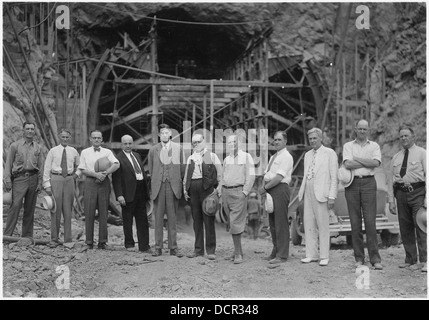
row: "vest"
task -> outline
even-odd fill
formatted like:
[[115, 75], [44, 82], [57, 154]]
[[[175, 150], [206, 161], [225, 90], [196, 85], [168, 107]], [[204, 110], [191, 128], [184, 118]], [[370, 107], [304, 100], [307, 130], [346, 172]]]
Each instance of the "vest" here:
[[[215, 189], [218, 185], [217, 174], [216, 166], [212, 163], [211, 157], [211, 153], [206, 151], [202, 164], [202, 170], [203, 189], [206, 190], [213, 186]], [[192, 159], [188, 167], [186, 183], [186, 190], [189, 190], [191, 182], [192, 176], [195, 167], [195, 163]]]

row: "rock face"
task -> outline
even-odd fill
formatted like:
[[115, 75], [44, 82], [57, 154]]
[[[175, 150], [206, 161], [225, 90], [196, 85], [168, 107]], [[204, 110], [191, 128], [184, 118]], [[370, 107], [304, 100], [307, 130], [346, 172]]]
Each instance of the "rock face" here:
[[[370, 58], [371, 80], [369, 91], [374, 137], [381, 145], [388, 160], [397, 149], [397, 130], [401, 122], [411, 122], [416, 129], [419, 145], [426, 145], [426, 65], [425, 60], [426, 44], [426, 8], [424, 3], [367, 3], [370, 10], [370, 30], [358, 30], [354, 24], [359, 14], [355, 12], [357, 4], [351, 4], [350, 18], [344, 24], [338, 14], [340, 3], [106, 3], [74, 3], [71, 9], [73, 32], [70, 48], [70, 60], [99, 55], [122, 39], [116, 31], [129, 32], [134, 37], [133, 41], [137, 43], [146, 36], [153, 19], [146, 18], [156, 16], [165, 39], [160, 39], [160, 46], [168, 42], [166, 22], [161, 19], [202, 22], [208, 24], [202, 32], [213, 38], [223, 38], [231, 43], [231, 48], [219, 48], [217, 41], [216, 48], [202, 48], [207, 51], [213, 50], [212, 61], [220, 51], [235, 51], [229, 57], [244, 50], [251, 39], [269, 26], [273, 26], [271, 55], [304, 56], [305, 60], [312, 58], [321, 68], [332, 90], [336, 87], [330, 83], [331, 65], [337, 56], [343, 29], [347, 25], [344, 44], [344, 56], [350, 58], [354, 52], [356, 43], [361, 67], [368, 52]], [[16, 109], [19, 115], [16, 119], [35, 120], [29, 97], [25, 93], [6, 63], [3, 82], [4, 119], [10, 119]], [[46, 78], [52, 72], [50, 58], [44, 55], [28, 30], [19, 35], [31, 66], [31, 72], [41, 88], [46, 87]], [[14, 56], [20, 55], [8, 18], [4, 13], [3, 26], [3, 40]], [[16, 67], [33, 101], [41, 109], [27, 70], [21, 61]], [[4, 121], [5, 147], [17, 137], [17, 121]], [[56, 113], [54, 100], [47, 89], [43, 91], [48, 117], [52, 119]], [[59, 33], [58, 54], [59, 59], [66, 59], [65, 33]], [[47, 120], [43, 118], [42, 129], [52, 142]], [[86, 64], [89, 78], [97, 63], [91, 61]], [[213, 29], [209, 23], [226, 23]], [[15, 20], [18, 31], [26, 27]], [[59, 81], [64, 81], [63, 75], [57, 74]], [[212, 67], [220, 67], [215, 62], [210, 61]], [[361, 92], [361, 98], [367, 96], [367, 92]], [[233, 25], [229, 23], [247, 22]], [[10, 10], [18, 15], [18, 11]]]

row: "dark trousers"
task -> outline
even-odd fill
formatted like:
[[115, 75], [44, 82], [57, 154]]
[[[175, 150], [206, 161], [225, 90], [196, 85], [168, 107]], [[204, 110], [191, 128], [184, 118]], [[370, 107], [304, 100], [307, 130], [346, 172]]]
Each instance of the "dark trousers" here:
[[289, 243], [290, 235], [288, 217], [288, 207], [290, 199], [290, 191], [287, 183], [280, 183], [267, 191], [273, 198], [274, 212], [269, 214], [269, 223], [273, 246], [276, 253], [276, 257], [287, 259], [289, 255]]
[[94, 241], [94, 225], [96, 208], [98, 208], [99, 224], [99, 235], [98, 240], [99, 244], [107, 243], [108, 238], [107, 223], [110, 192], [111, 188], [109, 178], [106, 177], [102, 183], [96, 183], [94, 178], [90, 177], [86, 177], [85, 182], [84, 203], [86, 238], [86, 244], [93, 245]]
[[367, 247], [370, 261], [371, 264], [380, 263], [381, 259], [378, 249], [377, 233], [376, 228], [377, 200], [377, 187], [375, 177], [361, 179], [355, 178], [350, 186], [345, 189], [345, 195], [351, 224], [353, 249], [356, 262], [365, 262], [365, 257], [362, 224], [362, 217], [364, 221]]
[[191, 183], [189, 191], [191, 209], [193, 220], [193, 227], [195, 235], [195, 245], [194, 252], [199, 255], [204, 255], [204, 228], [205, 230], [205, 249], [208, 254], [214, 254], [216, 247], [215, 220], [215, 216], [207, 216], [202, 210], [202, 202], [207, 196], [213, 192], [214, 188], [212, 187], [206, 190], [203, 187], [202, 179], [193, 179]]
[[33, 236], [34, 215], [37, 196], [36, 190], [38, 185], [38, 175], [37, 174], [30, 176], [21, 176], [14, 178], [12, 186], [12, 203], [8, 211], [4, 235], [7, 236], [12, 236], [17, 224], [20, 211], [24, 200], [24, 209], [22, 227], [22, 237], [32, 238]]
[[155, 249], [163, 249], [163, 237], [164, 215], [165, 211], [167, 213], [168, 239], [168, 249], [177, 249], [177, 228], [176, 223], [177, 221], [176, 214], [178, 210], [179, 200], [175, 196], [169, 181], [161, 182], [161, 186], [157, 197], [154, 201], [155, 223]]
[[123, 228], [125, 239], [125, 248], [135, 247], [135, 242], [133, 236], [133, 220], [135, 219], [136, 228], [137, 234], [138, 245], [139, 251], [145, 251], [150, 249], [149, 242], [149, 228], [146, 207], [146, 203], [147, 199], [143, 195], [145, 191], [145, 180], [140, 180], [142, 181], [137, 181], [137, 185], [135, 194], [133, 202], [126, 202], [126, 205], [122, 207]]
[[[417, 249], [418, 247], [418, 255], [421, 263], [427, 262], [427, 234], [419, 228], [416, 222], [416, 213], [423, 205], [426, 191], [424, 186], [411, 192], [404, 192], [399, 189], [396, 193], [398, 211], [398, 219], [400, 227], [400, 233], [406, 254], [405, 263], [413, 264], [417, 263]], [[417, 247], [416, 245], [416, 234], [417, 236]]]

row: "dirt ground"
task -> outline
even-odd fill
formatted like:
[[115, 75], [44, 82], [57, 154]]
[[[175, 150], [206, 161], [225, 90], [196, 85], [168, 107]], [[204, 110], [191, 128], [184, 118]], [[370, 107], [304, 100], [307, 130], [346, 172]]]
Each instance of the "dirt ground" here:
[[[371, 265], [355, 270], [352, 249], [346, 243], [345, 237], [332, 238], [329, 265], [323, 268], [316, 263], [303, 265], [299, 260], [305, 256], [305, 245], [290, 245], [290, 257], [288, 262], [271, 269], [265, 258], [272, 250], [271, 238], [262, 236], [255, 240], [246, 233], [243, 237], [244, 263], [236, 265], [224, 258], [232, 253], [233, 246], [231, 236], [227, 233], [223, 224], [217, 224], [217, 239], [216, 260], [212, 261], [202, 257], [193, 258], [170, 256], [165, 244], [163, 256], [155, 257], [135, 251], [126, 251], [124, 247], [122, 226], [108, 225], [109, 243], [112, 250], [84, 250], [84, 221], [73, 220], [73, 235], [75, 242], [52, 249], [44, 245], [35, 245], [25, 241], [3, 244], [3, 298], [8, 299], [27, 299], [48, 298], [83, 299], [94, 298], [101, 299], [124, 298], [155, 299], [349, 299], [427, 299], [427, 273], [422, 273], [419, 266], [413, 269], [401, 269], [397, 266], [404, 261], [404, 251], [401, 244], [380, 250], [384, 269], [380, 271], [372, 270]], [[192, 253], [194, 240], [191, 220], [181, 212], [178, 223], [178, 243], [181, 253]], [[37, 207], [35, 218], [35, 238], [49, 240], [50, 213]], [[150, 228], [150, 243], [154, 243], [154, 230]], [[17, 233], [22, 229], [19, 221]], [[164, 239], [168, 236], [165, 230]]]

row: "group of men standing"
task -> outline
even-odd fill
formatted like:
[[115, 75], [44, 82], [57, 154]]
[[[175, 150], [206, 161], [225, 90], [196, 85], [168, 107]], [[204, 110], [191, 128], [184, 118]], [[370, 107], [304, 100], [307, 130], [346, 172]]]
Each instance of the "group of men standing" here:
[[[171, 255], [182, 257], [177, 244], [177, 217], [179, 200], [183, 195], [191, 208], [195, 238], [194, 250], [188, 257], [206, 256], [211, 260], [216, 259], [215, 217], [204, 212], [203, 204], [207, 197], [218, 194], [227, 217], [227, 228], [232, 236], [234, 252], [226, 258], [238, 264], [243, 262], [241, 236], [245, 229], [247, 213], [247, 199], [254, 186], [255, 170], [252, 156], [240, 149], [240, 135], [234, 134], [227, 137], [227, 155], [222, 163], [216, 155], [208, 150], [203, 135], [195, 133], [192, 138], [193, 153], [185, 162], [181, 145], [171, 141], [172, 130], [165, 123], [159, 126], [160, 142], [151, 148], [148, 157], [149, 182], [140, 155], [133, 151], [133, 138], [127, 134], [121, 138], [122, 150], [115, 156], [111, 150], [101, 147], [103, 139], [101, 131], [95, 130], [90, 133], [90, 147], [78, 152], [68, 145], [71, 135], [68, 130], [63, 129], [59, 132], [60, 144], [50, 150], [45, 161], [40, 145], [34, 141], [35, 124], [25, 122], [23, 139], [11, 144], [7, 157], [4, 176], [6, 190], [12, 190], [12, 203], [9, 209], [4, 235], [12, 235], [17, 223], [20, 210], [24, 199], [22, 237], [32, 237], [36, 195], [43, 189], [55, 198], [57, 206], [51, 217], [51, 246], [59, 245], [60, 215], [64, 215], [64, 242], [72, 241], [71, 220], [76, 178], [85, 175], [84, 200], [86, 243], [89, 249], [94, 245], [94, 222], [98, 208], [99, 224], [98, 248], [107, 249], [107, 216], [111, 187], [110, 174], [116, 198], [122, 207], [124, 244], [127, 249], [134, 248], [133, 223], [135, 218], [137, 232], [138, 250], [157, 256], [163, 255], [163, 242], [164, 216], [167, 215], [168, 246]], [[355, 126], [356, 138], [343, 146], [342, 165], [353, 173], [351, 182], [344, 188], [351, 224], [354, 255], [357, 267], [365, 263], [362, 221], [363, 219], [370, 262], [377, 271], [383, 268], [378, 250], [376, 225], [377, 203], [377, 187], [374, 175], [375, 168], [381, 165], [381, 152], [378, 144], [369, 140], [369, 122], [360, 119]], [[338, 183], [338, 158], [333, 150], [322, 145], [323, 133], [319, 128], [308, 130], [308, 139], [312, 149], [305, 154], [303, 180], [298, 194], [300, 200], [304, 199], [304, 218], [306, 253], [301, 263], [318, 261], [322, 267], [329, 264], [329, 211], [334, 208]], [[408, 267], [420, 261], [423, 265], [422, 271], [426, 271], [426, 233], [416, 225], [416, 214], [419, 209], [426, 206], [426, 150], [415, 145], [413, 129], [404, 126], [399, 133], [403, 149], [392, 158], [393, 187], [389, 187], [389, 204], [392, 213], [396, 214], [395, 196], [399, 217], [400, 231], [406, 254], [405, 263], [399, 267]], [[288, 208], [290, 200], [290, 189], [294, 161], [287, 149], [287, 136], [284, 131], [275, 132], [273, 143], [277, 151], [270, 159], [264, 174], [263, 183], [258, 190], [262, 197], [267, 193], [272, 197], [274, 210], [268, 215], [273, 247], [271, 254], [266, 258], [270, 264], [285, 263], [289, 256], [289, 229]], [[154, 252], [150, 247], [146, 201], [154, 200], [155, 240]], [[98, 171], [97, 163], [104, 157], [109, 165]]]

